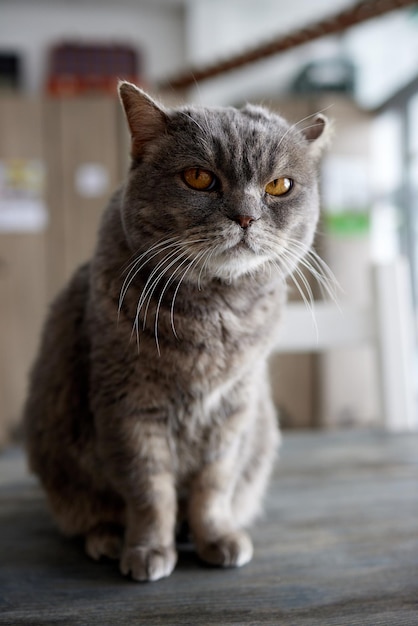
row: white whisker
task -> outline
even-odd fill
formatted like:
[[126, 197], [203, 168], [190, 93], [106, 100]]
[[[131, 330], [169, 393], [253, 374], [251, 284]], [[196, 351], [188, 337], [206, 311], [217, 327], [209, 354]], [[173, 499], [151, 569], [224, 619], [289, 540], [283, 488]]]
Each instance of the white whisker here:
[[[176, 275], [179, 271], [181, 267], [191, 259], [193, 259], [186, 269], [186, 271], [181, 278], [182, 281], [186, 273], [190, 270], [192, 266], [196, 264], [207, 252], [206, 250], [202, 250], [194, 259], [190, 253], [175, 270], [171, 276], [169, 277], [160, 294], [156, 309], [155, 316], [154, 332], [158, 355], [160, 356], [160, 350], [158, 338], [158, 319], [162, 301], [164, 294], [172, 281], [174, 280]], [[178, 340], [178, 338], [175, 332], [173, 333]], [[171, 318], [171, 309], [170, 311], [170, 320]]]
[[165, 256], [155, 267], [150, 274], [143, 288], [137, 304], [136, 318], [138, 318], [141, 309], [144, 305], [148, 298], [148, 303], [145, 309], [143, 321], [143, 328], [145, 328], [148, 309], [153, 294], [158, 284], [169, 268], [185, 255], [185, 253], [180, 251], [177, 248]]
[[157, 255], [174, 246], [180, 245], [173, 237], [171, 240], [166, 240], [158, 242], [139, 256], [136, 260], [131, 263], [131, 267], [122, 285], [120, 293], [118, 309], [118, 320], [122, 305], [127, 292], [133, 281], [144, 266]]
[[[329, 297], [338, 307], [337, 291], [339, 288], [339, 284], [331, 270], [325, 262], [312, 248], [308, 248], [305, 244], [292, 238], [284, 237], [275, 238], [268, 234], [267, 239], [270, 253], [280, 261], [282, 255], [286, 255], [289, 262], [287, 265], [290, 274], [295, 271], [293, 267], [299, 264], [309, 272], [316, 281], [320, 289], [323, 298]], [[279, 245], [280, 251], [276, 252]]]
[[301, 279], [303, 278], [303, 283], [306, 289], [307, 282], [305, 278], [300, 270], [296, 274], [289, 271], [286, 267], [286, 262], [282, 256], [281, 260], [285, 267], [288, 271], [289, 275], [293, 283], [297, 289], [306, 307], [309, 311], [311, 315], [315, 331], [317, 338], [319, 337], [319, 333], [317, 324], [315, 316], [314, 305], [314, 301], [312, 292], [310, 288], [307, 296], [297, 280], [296, 275]]
[[207, 270], [207, 266], [215, 251], [215, 249], [208, 249], [206, 252], [206, 258], [205, 258], [199, 273], [198, 278], [198, 288], [200, 292], [201, 290], [201, 281], [203, 273]]
[[176, 298], [180, 287], [187, 274], [191, 269], [200, 259], [204, 257], [206, 251], [204, 251], [196, 257], [186, 269], [182, 275], [178, 283], [174, 293], [170, 310], [170, 315], [171, 325], [175, 338], [179, 340], [177, 333], [175, 329], [174, 320], [174, 307]]
[[329, 267], [326, 263], [312, 248], [308, 250], [299, 242], [290, 238], [289, 242], [291, 247], [289, 250], [296, 249], [306, 256], [300, 258], [299, 263], [307, 269], [316, 280], [321, 290], [323, 297], [328, 296], [338, 307], [338, 301], [337, 292], [340, 288], [338, 281]]
[[[208, 238], [201, 238], [181, 240], [175, 237], [158, 241], [135, 259], [127, 269], [128, 273], [122, 285], [119, 298], [118, 319], [125, 297], [135, 278], [145, 266], [158, 256], [163, 255], [152, 268], [143, 286], [137, 302], [135, 315], [132, 327], [131, 338], [136, 335], [138, 350], [140, 342], [140, 314], [143, 309], [142, 329], [145, 329], [148, 312], [154, 293], [163, 278], [169, 276], [159, 296], [156, 312], [156, 326], [158, 322], [158, 316], [163, 296], [168, 287], [186, 262], [193, 260], [187, 270], [209, 253], [208, 248], [193, 250], [194, 246], [207, 242]], [[159, 353], [158, 333], [155, 329], [157, 349]]]

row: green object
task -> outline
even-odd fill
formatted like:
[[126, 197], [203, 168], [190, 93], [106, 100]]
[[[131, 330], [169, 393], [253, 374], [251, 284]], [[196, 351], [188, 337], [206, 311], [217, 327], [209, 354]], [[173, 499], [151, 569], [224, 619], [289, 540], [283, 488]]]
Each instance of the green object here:
[[327, 213], [324, 218], [324, 222], [327, 230], [330, 234], [346, 237], [350, 237], [363, 236], [368, 234], [370, 230], [370, 214], [366, 211], [347, 211], [335, 213]]
[[418, 18], [418, 6], [414, 7], [413, 6], [410, 10], [410, 13], [413, 18], [416, 19]]

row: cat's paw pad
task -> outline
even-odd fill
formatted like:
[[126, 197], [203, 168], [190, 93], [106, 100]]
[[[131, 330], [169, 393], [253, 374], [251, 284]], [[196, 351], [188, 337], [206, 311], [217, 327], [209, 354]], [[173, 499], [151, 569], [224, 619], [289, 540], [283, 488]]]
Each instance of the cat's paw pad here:
[[120, 569], [122, 574], [126, 575], [130, 574], [134, 580], [141, 581], [156, 581], [171, 574], [175, 566], [177, 559], [177, 553], [173, 547], [167, 547], [151, 548], [140, 546], [129, 546], [124, 548], [120, 564]]
[[98, 560], [102, 557], [118, 560], [120, 558], [122, 551], [122, 534], [121, 530], [113, 526], [101, 525], [91, 530], [85, 537], [85, 549], [87, 554], [94, 560]]
[[210, 564], [225, 567], [239, 567], [249, 562], [253, 555], [253, 547], [252, 542], [248, 534], [243, 531], [235, 531], [219, 538], [215, 541], [204, 543], [198, 547], [198, 553], [201, 559]]

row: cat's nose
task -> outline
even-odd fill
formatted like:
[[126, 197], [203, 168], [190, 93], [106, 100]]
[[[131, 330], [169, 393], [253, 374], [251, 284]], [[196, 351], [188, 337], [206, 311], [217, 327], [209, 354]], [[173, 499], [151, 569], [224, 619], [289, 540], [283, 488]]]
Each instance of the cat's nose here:
[[241, 228], [246, 229], [256, 220], [256, 218], [252, 216], [242, 215], [238, 215], [233, 218], [235, 222], [241, 226]]

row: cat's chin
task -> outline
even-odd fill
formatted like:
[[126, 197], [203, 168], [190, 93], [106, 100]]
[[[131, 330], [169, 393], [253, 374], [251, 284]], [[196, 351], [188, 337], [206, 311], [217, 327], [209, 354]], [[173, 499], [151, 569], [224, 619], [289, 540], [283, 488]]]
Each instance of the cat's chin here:
[[245, 276], [257, 273], [265, 269], [271, 259], [265, 255], [256, 255], [248, 250], [244, 250], [236, 254], [224, 253], [212, 261], [208, 269], [208, 273], [212, 274], [214, 278], [220, 279], [229, 282], [233, 281]]

